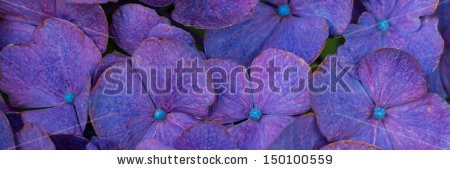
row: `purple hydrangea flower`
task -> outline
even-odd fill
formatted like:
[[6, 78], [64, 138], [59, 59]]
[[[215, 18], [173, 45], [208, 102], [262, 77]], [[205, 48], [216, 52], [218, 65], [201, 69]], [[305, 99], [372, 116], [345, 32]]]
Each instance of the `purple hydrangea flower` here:
[[[387, 149], [445, 149], [450, 147], [450, 106], [436, 95], [427, 93], [425, 82], [425, 75], [419, 62], [409, 54], [396, 49], [380, 49], [361, 60], [357, 73], [360, 78], [359, 80], [349, 75], [343, 77], [342, 81], [346, 85], [333, 91], [329, 88], [322, 92], [312, 94], [312, 107], [317, 112], [319, 128], [330, 142], [342, 140], [354, 140], [361, 141]], [[329, 56], [314, 75], [315, 86], [331, 86], [330, 73], [328, 68], [332, 66], [334, 58]]]
[[227, 27], [234, 24], [239, 22], [247, 16], [251, 14], [258, 2], [258, 0], [139, 0], [148, 5], [158, 7], [162, 7], [167, 6], [172, 3], [174, 3], [175, 8], [172, 14], [172, 18], [176, 21], [185, 25], [194, 27], [202, 29], [214, 29]]
[[441, 73], [442, 81], [445, 89], [447, 93], [447, 95], [450, 95], [450, 53], [447, 53], [447, 54], [443, 56], [443, 58], [441, 62], [441, 69], [440, 67]]
[[433, 14], [439, 1], [437, 0], [382, 0], [378, 1], [370, 0], [362, 0], [368, 12], [364, 12], [359, 19], [358, 25], [350, 25], [345, 34], [346, 42], [343, 46], [339, 47], [338, 51], [339, 61], [340, 65], [357, 65], [360, 60], [368, 54], [381, 48], [397, 48], [402, 50], [415, 56], [420, 63], [427, 74], [432, 72], [437, 66], [439, 62], [440, 55], [443, 49], [443, 43], [442, 38], [437, 30], [437, 19], [432, 17], [424, 17]]
[[14, 149], [15, 148], [15, 144], [14, 135], [11, 128], [10, 124], [5, 114], [1, 109], [0, 112], [0, 150], [10, 149]]
[[[91, 115], [92, 122], [98, 136], [116, 143], [121, 149], [134, 149], [138, 143], [144, 139], [149, 138], [156, 140], [169, 147], [173, 147], [173, 141], [186, 129], [198, 122], [197, 118], [205, 118], [208, 114], [208, 107], [214, 102], [215, 97], [212, 93], [206, 92], [199, 93], [195, 92], [191, 81], [187, 78], [179, 79], [173, 74], [166, 76], [165, 70], [170, 69], [174, 69], [179, 61], [185, 64], [197, 62], [200, 68], [204, 63], [204, 55], [191, 46], [177, 39], [168, 37], [163, 39], [151, 38], [144, 41], [137, 47], [132, 56], [134, 62], [121, 62], [115, 64], [104, 72], [93, 89], [90, 101]], [[199, 75], [198, 84], [200, 88], [205, 88], [205, 76]], [[147, 73], [149, 77], [145, 76], [143, 72]], [[117, 85], [118, 81], [123, 86]]]
[[313, 149], [316, 150], [329, 143], [321, 133], [317, 125], [316, 120], [316, 113], [306, 113], [308, 114], [301, 115], [290, 124], [281, 132], [268, 149], [273, 150], [309, 150]]
[[29, 109], [21, 113], [24, 120], [31, 123], [41, 126], [47, 132], [51, 134], [72, 134], [81, 135], [88, 117], [87, 108], [87, 101], [90, 90], [90, 79], [91, 73], [101, 58], [101, 54], [94, 42], [73, 24], [64, 20], [58, 19], [48, 19], [43, 26], [38, 28], [34, 33], [34, 44], [16, 45], [10, 45], [6, 47], [1, 51], [0, 55], [2, 78], [0, 82], [0, 89], [9, 95], [10, 103], [12, 107]]
[[238, 24], [227, 28], [216, 30], [207, 30], [205, 33], [205, 49], [207, 57], [231, 59], [243, 65], [249, 65], [255, 56], [265, 49], [272, 48], [281, 49], [293, 53], [302, 58], [308, 63], [312, 63], [320, 54], [325, 44], [330, 32], [334, 34], [340, 34], [345, 30], [350, 22], [353, 4], [351, 0], [343, 0], [339, 1], [327, 0], [310, 1], [298, 0], [267, 0], [263, 3], [259, 3], [252, 15], [248, 17]]
[[183, 30], [179, 28], [171, 26], [169, 21], [166, 18], [158, 16], [156, 12], [152, 9], [136, 4], [128, 4], [120, 7], [113, 15], [112, 20], [113, 24], [111, 26], [111, 34], [114, 38], [113, 39], [115, 43], [129, 54], [132, 54], [135, 49], [142, 41], [148, 38], [153, 37], [159, 38], [168, 37], [173, 37], [183, 41], [193, 46], [194, 46], [195, 42], [193, 38], [190, 34]]
[[1, 42], [15, 43], [17, 43], [18, 39], [20, 44], [29, 42], [30, 39], [23, 37], [17, 37], [13, 35], [22, 35], [24, 36], [30, 33], [31, 27], [34, 27], [43, 25], [45, 20], [51, 18], [59, 18], [64, 19], [73, 23], [81, 29], [87, 35], [92, 39], [100, 50], [105, 52], [108, 40], [108, 36], [107, 19], [102, 9], [99, 5], [77, 4], [68, 3], [64, 0], [37, 0], [33, 1], [25, 0], [0, 0], [0, 17], [10, 22], [19, 22], [14, 24], [16, 28], [8, 28], [16, 31], [15, 34], [2, 38]]
[[325, 146], [320, 149], [322, 150], [380, 150], [382, 149], [378, 147], [364, 142], [348, 140], [340, 140], [342, 141], [338, 141]]
[[[230, 132], [237, 141], [240, 149], [268, 149], [281, 133], [296, 135], [315, 135], [314, 127], [306, 127], [313, 124], [307, 120], [297, 120], [292, 116], [306, 113], [310, 107], [310, 93], [305, 87], [306, 82], [301, 80], [306, 80], [309, 74], [310, 69], [307, 63], [297, 56], [282, 50], [272, 49], [267, 49], [260, 54], [252, 63], [250, 70], [255, 70], [262, 69], [261, 72], [253, 71], [247, 76], [245, 67], [228, 60], [210, 60], [207, 64], [209, 70], [224, 69], [228, 74], [226, 78], [229, 88], [223, 90], [218, 97], [217, 101], [213, 107], [209, 118], [224, 124], [236, 122], [242, 122], [230, 128]], [[316, 146], [309, 143], [318, 139], [314, 136], [308, 136], [308, 138], [298, 137], [292, 137], [293, 140], [302, 138], [304, 140], [284, 143], [280, 142], [277, 146], [290, 148], [302, 146]], [[282, 132], [287, 126], [297, 126], [297, 121], [306, 123], [301, 128], [314, 129], [307, 132]], [[291, 73], [282, 75], [278, 73], [274, 74], [269, 74], [269, 69], [284, 71], [289, 68]], [[213, 83], [216, 90], [221, 88]], [[217, 74], [213, 74], [214, 78], [218, 78]], [[257, 88], [255, 82], [260, 82]]]
[[237, 144], [235, 140], [231, 135], [228, 130], [228, 129], [221, 125], [213, 122], [202, 122], [186, 130], [179, 136], [175, 142], [175, 148], [183, 150], [230, 150], [237, 149]]

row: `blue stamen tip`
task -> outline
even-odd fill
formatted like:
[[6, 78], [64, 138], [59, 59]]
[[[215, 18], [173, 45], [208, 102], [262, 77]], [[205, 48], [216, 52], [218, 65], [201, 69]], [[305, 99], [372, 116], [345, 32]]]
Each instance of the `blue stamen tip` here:
[[258, 108], [253, 108], [249, 113], [249, 117], [253, 120], [257, 121], [258, 120], [261, 118], [262, 114], [261, 110], [257, 109]]
[[165, 118], [165, 116], [166, 112], [164, 110], [160, 109], [156, 109], [154, 113], [154, 119], [157, 120], [161, 120]]
[[278, 7], [278, 14], [281, 16], [286, 16], [290, 14], [291, 12], [291, 10], [288, 4], [285, 4]]
[[64, 97], [65, 102], [69, 104], [73, 104], [74, 100], [74, 95], [71, 93], [67, 93]]
[[380, 20], [378, 24], [378, 29], [384, 32], [388, 30], [390, 26], [389, 22], [385, 20]]
[[373, 114], [375, 118], [380, 119], [380, 120], [384, 118], [386, 114], [386, 110], [382, 108], [378, 107], [377, 106], [374, 110], [374, 113]]

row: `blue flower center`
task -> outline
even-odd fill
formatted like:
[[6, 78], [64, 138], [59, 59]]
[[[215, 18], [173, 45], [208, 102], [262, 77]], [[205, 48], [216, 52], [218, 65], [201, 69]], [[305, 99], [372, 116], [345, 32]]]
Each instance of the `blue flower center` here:
[[374, 113], [373, 114], [375, 118], [380, 119], [380, 120], [384, 118], [386, 114], [386, 110], [382, 108], [378, 107], [377, 106], [374, 110]]
[[74, 95], [71, 93], [66, 93], [64, 97], [64, 101], [69, 104], [73, 104], [74, 100]]
[[262, 114], [261, 110], [257, 109], [258, 108], [253, 108], [249, 113], [249, 117], [253, 120], [257, 121], [258, 120], [261, 118]]
[[160, 109], [156, 109], [154, 112], [154, 119], [157, 120], [163, 120], [165, 118], [166, 112], [164, 110]]
[[389, 29], [390, 25], [388, 21], [384, 20], [380, 20], [378, 24], [378, 29], [382, 31], [383, 32], [387, 31]]
[[286, 16], [290, 14], [291, 12], [291, 10], [288, 4], [285, 4], [278, 7], [278, 14], [281, 16]]

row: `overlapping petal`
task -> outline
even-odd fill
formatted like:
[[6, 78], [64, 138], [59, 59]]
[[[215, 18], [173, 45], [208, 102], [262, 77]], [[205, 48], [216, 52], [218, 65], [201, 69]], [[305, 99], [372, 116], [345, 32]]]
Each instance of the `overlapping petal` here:
[[[58, 19], [49, 19], [44, 26], [35, 32], [35, 40], [36, 44], [9, 46], [3, 49], [0, 55], [3, 64], [1, 69], [3, 76], [0, 84], [0, 88], [10, 96], [11, 104], [16, 107], [35, 108], [50, 107], [65, 104], [64, 97], [67, 93], [72, 93], [77, 97], [85, 87], [87, 78], [92, 70], [100, 60], [100, 53], [92, 41], [71, 23]], [[64, 35], [72, 35], [70, 38]]]
[[247, 117], [247, 114], [251, 109], [253, 105], [253, 99], [251, 94], [245, 90], [250, 87], [250, 83], [246, 77], [247, 75], [247, 71], [245, 67], [234, 62], [230, 60], [213, 59], [207, 61], [206, 64], [211, 77], [212, 84], [217, 95], [217, 100], [212, 107], [211, 112], [209, 118], [221, 123], [231, 123], [243, 120]]
[[[26, 121], [40, 126], [46, 132], [50, 134], [73, 134], [81, 136], [84, 128], [80, 126], [80, 122], [78, 122], [78, 118], [75, 110], [73, 106], [64, 104], [62, 105], [50, 108], [34, 110], [26, 111], [22, 113], [22, 119]], [[83, 121], [87, 121], [87, 118]]]
[[268, 149], [273, 142], [280, 133], [294, 120], [294, 118], [283, 116], [267, 115], [262, 117], [259, 121], [249, 120], [243, 122], [230, 128], [231, 135], [235, 138], [238, 143], [239, 149], [249, 150], [264, 149]]
[[450, 53], [447, 52], [447, 53], [442, 56], [441, 65], [441, 73], [444, 87], [448, 95], [449, 93], [450, 95]]
[[177, 39], [186, 43], [190, 45], [195, 46], [195, 42], [192, 36], [192, 35], [185, 31], [180, 28], [169, 25], [170, 24], [161, 23], [152, 28], [148, 34], [149, 37], [154, 37], [159, 38], [170, 37], [177, 38]]
[[268, 149], [291, 150], [315, 150], [320, 148], [328, 143], [326, 139], [322, 134], [319, 129], [316, 123], [316, 114], [310, 113], [311, 114], [306, 114], [299, 117], [284, 129], [278, 137], [273, 142]]
[[133, 149], [144, 136], [150, 127], [153, 121], [153, 113], [156, 109], [150, 98], [146, 93], [138, 75], [133, 73], [131, 70], [127, 73], [127, 63], [122, 62], [116, 64], [109, 68], [104, 72], [95, 86], [92, 90], [90, 100], [90, 117], [94, 128], [98, 136], [106, 140], [110, 140], [118, 145], [119, 148], [126, 149]]
[[56, 149], [59, 150], [86, 150], [86, 147], [89, 142], [86, 138], [80, 136], [70, 135], [51, 135], [50, 137], [54, 144]]
[[215, 30], [207, 30], [205, 33], [205, 38], [204, 42], [206, 55], [211, 58], [230, 59], [246, 66], [250, 64], [254, 57], [258, 55], [267, 38], [268, 38], [276, 27], [280, 18], [272, 7], [264, 4], [259, 3], [252, 15], [247, 18], [238, 24], [227, 28]]
[[24, 0], [2, 0], [0, 3], [0, 14], [5, 20], [14, 21], [30, 24], [34, 26], [38, 26], [43, 25], [45, 20], [51, 18], [60, 18], [72, 22], [94, 41], [98, 48], [102, 51], [106, 50], [108, 38], [107, 19], [102, 9], [99, 5], [79, 4], [67, 3], [66, 1], [54, 0], [40, 0], [31, 2]]
[[0, 110], [0, 150], [11, 149], [15, 149], [15, 142], [13, 133], [9, 122], [4, 112]]
[[392, 12], [395, 8], [395, 4], [396, 4], [398, 0], [362, 0], [362, 2], [366, 8], [368, 12], [369, 12], [374, 15], [376, 19], [380, 20], [381, 19], [386, 19]]
[[0, 33], [2, 36], [0, 39], [0, 49], [1, 49], [9, 44], [23, 44], [32, 43], [33, 41], [33, 33], [35, 28], [36, 27], [31, 25], [18, 22], [13, 22], [5, 20], [0, 20]]
[[114, 38], [113, 39], [117, 44], [129, 54], [132, 54], [133, 52], [142, 41], [148, 38], [154, 37], [159, 38], [168, 37], [172, 37], [177, 38], [189, 44], [193, 45], [194, 41], [191, 35], [183, 30], [179, 28], [171, 26], [152, 9], [136, 4], [129, 4], [121, 6], [112, 16], [111, 34]]
[[439, 1], [440, 0], [396, 0], [395, 6], [393, 10], [390, 15], [391, 18], [404, 16], [406, 15], [413, 16], [417, 17], [422, 16], [432, 15], [435, 11], [438, 5]]
[[292, 0], [289, 5], [292, 6], [293, 13], [299, 16], [309, 17], [324, 18], [327, 22], [330, 28], [330, 32], [334, 34], [342, 34], [348, 26], [352, 18], [352, 14], [353, 2], [352, 0], [343, 0], [339, 1], [329, 0]]
[[196, 150], [231, 150], [237, 148], [237, 144], [235, 140], [231, 136], [227, 129], [223, 126], [216, 123], [210, 122], [202, 122], [188, 129], [184, 132], [180, 136], [176, 141], [175, 148], [179, 149]]
[[[259, 53], [265, 49], [272, 48], [282, 49], [295, 54], [302, 58], [310, 64], [318, 57], [324, 46], [330, 31], [334, 33], [342, 33], [350, 22], [352, 1], [339, 1], [339, 9], [335, 8], [331, 8], [329, 1], [324, 0], [322, 1], [294, 1], [286, 3], [279, 1], [258, 4], [254, 12], [242, 22], [227, 28], [216, 30], [208, 30], [205, 35], [205, 50], [208, 57], [215, 58], [222, 58], [231, 59], [241, 64], [248, 66], [249, 62]], [[288, 5], [289, 13], [286, 15], [279, 14], [277, 8], [282, 5]]]
[[[168, 37], [162, 39], [150, 38], [141, 43], [132, 56], [135, 60], [133, 62], [133, 67], [146, 72], [148, 76], [142, 80], [146, 86], [149, 93], [156, 107], [161, 108], [169, 112], [178, 112], [187, 113], [199, 117], [204, 117], [208, 116], [208, 108], [215, 100], [215, 95], [211, 92], [207, 91], [209, 85], [206, 81], [206, 76], [202, 69], [205, 68], [204, 55], [191, 46], [177, 39]], [[190, 68], [195, 69], [194, 74], [187, 74], [190, 72], [185, 70]]]
[[9, 111], [9, 106], [7, 105], [2, 97], [0, 97], [0, 111], [6, 112]]
[[174, 20], [181, 23], [185, 25], [193, 26], [197, 28], [206, 29], [214, 29], [227, 27], [233, 24], [235, 24], [243, 20], [246, 16], [250, 15], [258, 3], [258, 0], [213, 0], [215, 1], [207, 0], [178, 0], [174, 2], [175, 8], [172, 14]]
[[176, 140], [178, 136], [180, 136], [182, 132], [196, 124], [199, 121], [196, 119], [191, 115], [190, 115], [183, 113], [175, 112], [171, 112], [173, 113], [169, 113], [163, 121], [157, 121], [153, 122], [152, 126], [147, 132], [144, 138], [149, 138], [154, 139], [160, 142], [164, 145], [169, 147], [173, 147]]
[[126, 55], [116, 51], [113, 51], [113, 52], [103, 57], [96, 68], [93, 78], [93, 84], [95, 84], [101, 76], [105, 70], [112, 66], [113, 65], [120, 62], [126, 62], [128, 58], [129, 59], [130, 59], [129, 56]]
[[86, 78], [86, 83], [83, 89], [76, 99], [75, 99], [73, 104], [74, 106], [75, 112], [76, 110], [77, 121], [79, 125], [83, 131], [85, 130], [88, 119], [89, 113], [88, 107], [90, 94], [91, 90], [91, 82], [90, 77], [88, 78]]
[[353, 24], [357, 23], [359, 18], [364, 11], [366, 11], [365, 7], [364, 6], [361, 1], [357, 0], [353, 2], [352, 18], [351, 23]]
[[131, 54], [137, 46], [141, 42], [147, 38], [148, 31], [159, 23], [160, 18], [154, 10], [145, 7], [141, 5], [135, 4], [130, 4], [119, 7], [114, 13], [112, 17], [112, 23], [110, 30], [113, 37], [114, 42], [117, 44], [128, 53]]
[[[357, 76], [356, 70], [357, 70], [357, 66], [360, 60], [366, 55], [375, 50], [381, 47], [381, 39], [380, 34], [375, 28], [365, 27], [357, 25], [350, 25], [345, 35], [346, 39], [346, 43], [342, 46], [339, 47], [337, 52], [338, 60], [339, 65], [344, 66], [356, 66], [356, 68], [352, 68], [352, 74]], [[363, 13], [359, 21], [360, 23], [365, 22], [369, 25], [373, 20], [368, 13]], [[366, 21], [365, 19], [366, 15], [368, 17]], [[371, 42], [370, 46], [367, 42]], [[364, 37], [366, 38], [359, 38]]]
[[449, 131], [450, 127], [449, 123], [450, 119], [450, 106], [444, 101], [434, 94], [428, 94], [422, 98], [410, 103], [395, 107], [387, 110], [388, 117], [384, 120], [385, 127], [388, 131], [392, 143], [395, 149], [405, 150], [406, 149], [448, 149], [450, 146], [450, 135]]
[[425, 83], [424, 74], [419, 63], [410, 55], [401, 51], [393, 49], [382, 49], [370, 54], [360, 61], [358, 73], [362, 84], [365, 88], [371, 98], [378, 107], [388, 108], [410, 102], [421, 98], [427, 91]]
[[45, 108], [36, 110], [31, 110], [22, 112], [22, 119], [28, 122], [38, 125], [42, 128], [48, 133], [52, 135], [60, 134], [71, 135], [75, 135], [82, 136], [88, 119], [88, 100], [91, 88], [90, 83], [89, 77], [86, 81], [86, 85], [82, 91], [77, 97], [72, 105], [64, 104], [49, 108]]
[[448, 96], [444, 86], [443, 81], [444, 78], [441, 76], [442, 68], [439, 66], [436, 70], [429, 74], [426, 78], [426, 82], [428, 87], [428, 91], [432, 93], [438, 94], [440, 97], [445, 99]]
[[328, 30], [328, 26], [326, 20], [319, 18], [297, 17], [290, 17], [282, 19], [271, 35], [265, 42], [263, 49], [274, 48], [283, 50], [288, 51], [297, 55], [303, 59], [308, 63], [312, 63], [319, 55], [323, 48], [329, 35]]
[[22, 150], [55, 150], [56, 148], [48, 134], [43, 130], [40, 126], [28, 123], [25, 124], [25, 125], [19, 132], [15, 133], [15, 136], [17, 145], [17, 149]]
[[[3, 49], [1, 53], [2, 68], [2, 80], [0, 83], [0, 88], [11, 96], [10, 102], [13, 107], [29, 107], [34, 108], [39, 107], [54, 106], [63, 102], [63, 93], [59, 86], [64, 86], [63, 81], [55, 80], [55, 84], [50, 85], [49, 81], [51, 79], [44, 76], [34, 75], [46, 70], [45, 65], [35, 64], [41, 60], [33, 47], [34, 45], [26, 45], [22, 46], [9, 46]], [[16, 87], [28, 87], [23, 89], [19, 89]], [[40, 100], [41, 98], [45, 98], [45, 100]], [[33, 67], [29, 67], [30, 65], [34, 65]], [[48, 90], [47, 87], [52, 87]], [[50, 76], [47, 73], [46, 76]], [[51, 89], [55, 87], [55, 90]], [[51, 74], [56, 72], [51, 72]]]
[[440, 56], [443, 52], [444, 44], [442, 38], [439, 33], [437, 27], [438, 18], [429, 18], [427, 17], [422, 20], [422, 25], [418, 31], [412, 33], [408, 32], [399, 32], [390, 34], [386, 34], [383, 41], [383, 47], [391, 47], [400, 49], [410, 54], [413, 54], [420, 63], [421, 63], [422, 67], [427, 74], [432, 72], [439, 64]]
[[444, 39], [445, 43], [446, 49], [449, 49], [450, 47], [450, 2], [448, 1], [441, 0], [435, 13], [436, 16], [439, 17], [439, 29]]

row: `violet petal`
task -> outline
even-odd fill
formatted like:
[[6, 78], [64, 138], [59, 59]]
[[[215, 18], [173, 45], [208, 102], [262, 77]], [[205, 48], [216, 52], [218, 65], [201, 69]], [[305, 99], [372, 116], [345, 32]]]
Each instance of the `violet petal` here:
[[326, 139], [322, 134], [319, 129], [316, 122], [316, 114], [310, 113], [311, 114], [306, 114], [299, 117], [284, 129], [282, 133], [275, 140], [268, 149], [285, 150], [315, 150], [320, 148], [328, 143]]
[[172, 14], [174, 20], [185, 25], [191, 26], [202, 29], [214, 29], [227, 27], [231, 25], [235, 24], [243, 20], [246, 16], [250, 15], [256, 6], [260, 2], [257, 0], [213, 0], [215, 1], [207, 0], [179, 0], [175, 2], [175, 8]]
[[223, 126], [212, 122], [205, 122], [195, 125], [184, 132], [178, 138], [175, 143], [175, 147], [178, 149], [187, 150], [232, 150], [237, 148], [237, 144], [235, 140], [231, 136], [227, 129]]
[[3, 111], [0, 110], [0, 150], [11, 149], [15, 149], [15, 142], [11, 127], [9, 122]]
[[[281, 115], [296, 115], [304, 113], [310, 109], [310, 93], [307, 87], [307, 82], [310, 72], [310, 66], [303, 60], [294, 54], [281, 50], [273, 49], [269, 49], [262, 52], [259, 56], [255, 58], [251, 66], [254, 68], [264, 69], [260, 72], [254, 71], [250, 75], [252, 79], [258, 79], [263, 81], [263, 87], [253, 87], [254, 99], [254, 107], [260, 109], [264, 114]], [[268, 72], [268, 68], [279, 69], [278, 71], [274, 70], [273, 75]]]
[[206, 55], [211, 58], [230, 59], [246, 66], [250, 64], [253, 58], [257, 56], [266, 39], [269, 37], [279, 22], [280, 18], [273, 7], [259, 3], [254, 12], [246, 19], [238, 24], [227, 28], [216, 30], [207, 30], [205, 33], [205, 40], [204, 40]]

